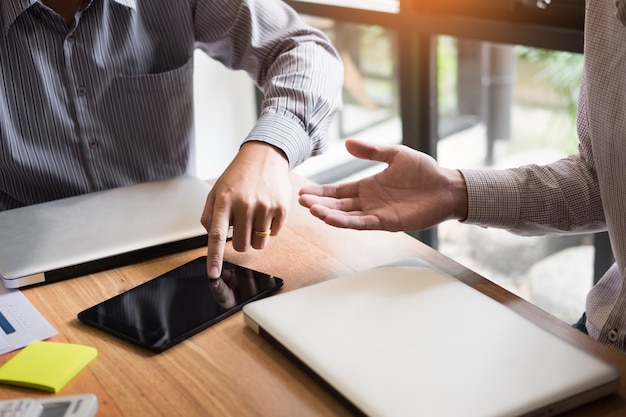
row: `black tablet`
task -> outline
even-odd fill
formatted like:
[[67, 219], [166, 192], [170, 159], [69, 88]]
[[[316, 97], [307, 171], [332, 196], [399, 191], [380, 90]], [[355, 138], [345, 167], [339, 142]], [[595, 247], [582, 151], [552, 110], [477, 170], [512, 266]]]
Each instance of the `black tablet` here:
[[215, 280], [207, 278], [206, 267], [206, 257], [201, 257], [83, 311], [77, 314], [81, 322], [91, 325], [155, 352], [161, 352], [240, 310], [244, 304], [268, 295], [279, 289], [283, 283], [282, 279], [224, 261], [221, 278]]

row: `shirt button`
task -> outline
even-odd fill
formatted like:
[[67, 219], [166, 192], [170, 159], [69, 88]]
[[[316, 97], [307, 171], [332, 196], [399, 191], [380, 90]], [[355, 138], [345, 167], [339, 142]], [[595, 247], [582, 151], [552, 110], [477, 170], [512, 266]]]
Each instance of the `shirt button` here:
[[618, 339], [618, 334], [617, 330], [613, 329], [608, 332], [608, 339], [611, 343], [615, 343]]
[[84, 96], [87, 92], [87, 88], [83, 86], [81, 86], [77, 88], [77, 92], [79, 96]]
[[94, 149], [98, 147], [98, 143], [96, 139], [91, 139], [89, 142], [89, 147], [92, 149]]

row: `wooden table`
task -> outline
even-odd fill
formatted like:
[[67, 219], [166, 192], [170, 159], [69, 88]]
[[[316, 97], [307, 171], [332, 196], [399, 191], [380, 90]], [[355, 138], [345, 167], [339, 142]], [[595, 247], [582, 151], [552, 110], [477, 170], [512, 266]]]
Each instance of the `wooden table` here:
[[[78, 322], [76, 315], [80, 311], [204, 254], [206, 249], [201, 248], [141, 263], [52, 284], [23, 290], [28, 298], [60, 333], [51, 340], [89, 345], [98, 349], [99, 356], [56, 395], [67, 395], [90, 392], [99, 396], [99, 416], [346, 416], [351, 414], [335, 397], [269, 344], [245, 326], [241, 312], [161, 354], [153, 354]], [[363, 232], [333, 228], [325, 225], [297, 204], [295, 198], [286, 227], [263, 251], [236, 252], [228, 245], [225, 256], [227, 260], [283, 278], [286, 291], [411, 256], [419, 257], [502, 303], [552, 332], [615, 365], [626, 376], [626, 357], [613, 351], [427, 246], [403, 233]], [[572, 416], [626, 416], [626, 386], [623, 380], [619, 395], [613, 395], [568, 413]], [[39, 397], [52, 395], [28, 389], [0, 386], [0, 398]], [[294, 194], [306, 181], [294, 175], [292, 179]], [[15, 354], [0, 355], [0, 365]]]

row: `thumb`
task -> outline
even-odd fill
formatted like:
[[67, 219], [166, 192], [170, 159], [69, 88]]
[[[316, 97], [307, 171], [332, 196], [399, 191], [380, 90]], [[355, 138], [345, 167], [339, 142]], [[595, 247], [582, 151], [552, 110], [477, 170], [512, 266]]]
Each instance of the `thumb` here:
[[353, 139], [346, 139], [345, 146], [349, 153], [358, 158], [368, 160], [387, 163], [393, 158], [393, 146], [384, 145], [366, 142]]

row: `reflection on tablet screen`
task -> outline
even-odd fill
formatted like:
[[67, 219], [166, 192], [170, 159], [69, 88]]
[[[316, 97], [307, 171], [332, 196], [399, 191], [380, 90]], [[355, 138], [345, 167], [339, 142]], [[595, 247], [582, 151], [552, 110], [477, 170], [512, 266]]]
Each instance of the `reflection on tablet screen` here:
[[282, 279], [226, 262], [224, 262], [222, 276], [219, 280], [208, 279], [206, 272], [206, 257], [201, 257], [79, 313], [78, 318], [83, 322], [101, 329], [156, 352], [162, 351], [240, 310], [242, 306], [248, 302], [264, 297], [279, 289], [283, 283]]

